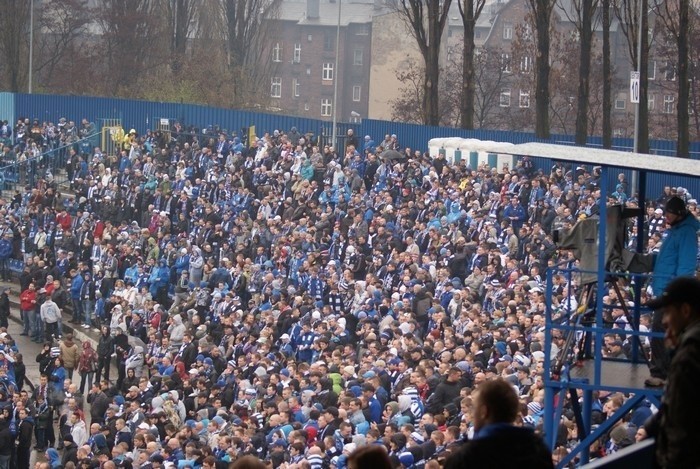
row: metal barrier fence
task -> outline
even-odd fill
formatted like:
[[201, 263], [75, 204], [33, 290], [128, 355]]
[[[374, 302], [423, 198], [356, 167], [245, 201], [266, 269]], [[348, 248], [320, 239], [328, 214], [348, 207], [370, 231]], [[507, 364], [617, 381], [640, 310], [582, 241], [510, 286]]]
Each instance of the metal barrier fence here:
[[70, 183], [66, 166], [70, 150], [74, 149], [79, 154], [91, 154], [100, 134], [98, 132], [69, 144], [46, 151], [36, 157], [25, 159], [20, 158], [14, 161], [4, 161], [0, 167], [0, 189], [5, 191], [27, 186], [34, 187], [40, 179], [53, 178], [54, 182], [60, 186], [68, 186]]

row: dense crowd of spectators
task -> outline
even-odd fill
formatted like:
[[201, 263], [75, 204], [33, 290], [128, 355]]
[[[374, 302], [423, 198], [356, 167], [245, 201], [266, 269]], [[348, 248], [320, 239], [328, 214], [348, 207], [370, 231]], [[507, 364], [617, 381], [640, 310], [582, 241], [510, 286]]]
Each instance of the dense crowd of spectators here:
[[[294, 128], [267, 134], [252, 142], [212, 130], [203, 135], [174, 128], [172, 133], [116, 134], [117, 155], [106, 155], [97, 146], [86, 152], [78, 139], [68, 151], [65, 170], [74, 196], [63, 194], [52, 177], [45, 177], [6, 200], [0, 220], [0, 271], [6, 277], [10, 257], [26, 262], [20, 280], [24, 333], [46, 344], [40, 357], [42, 381], [24, 404], [35, 421], [36, 445], [58, 464], [87, 467], [224, 467], [248, 454], [271, 462], [274, 467], [345, 467], [349, 453], [366, 445], [385, 445], [394, 467], [437, 467], [473, 432], [472, 391], [486, 381], [501, 377], [516, 387], [520, 400], [519, 424], [539, 431], [542, 424], [546, 268], [563, 263], [569, 269], [579, 265], [571, 252], [558, 249], [552, 233], [570, 229], [578, 219], [597, 215], [599, 198], [633, 207], [637, 202], [622, 174], [612, 194], [599, 193], [600, 169], [554, 163], [551, 168], [537, 168], [525, 157], [512, 168], [470, 167], [401, 147], [396, 135], [359, 139], [350, 130], [340, 151], [302, 135]], [[697, 217], [697, 204], [683, 188], [670, 188], [649, 204], [644, 228], [628, 220], [630, 244], [641, 233], [649, 237], [649, 250], [658, 249], [665, 227], [659, 220], [668, 197], [679, 194]], [[596, 455], [608, 454], [632, 441], [652, 407], [646, 402], [601, 440]], [[556, 315], [574, 310], [580, 287], [573, 276], [555, 272], [551, 301]], [[624, 317], [613, 317], [619, 332], [606, 337], [605, 355], [622, 356], [632, 347]], [[560, 460], [577, 441], [577, 429], [568, 404], [553, 457]], [[96, 350], [62, 335], [64, 320], [101, 331]], [[623, 405], [627, 395], [596, 393], [593, 418], [598, 422]], [[50, 123], [21, 137], [23, 149], [51, 131]], [[629, 301], [631, 292], [623, 287], [623, 299], [610, 292], [608, 301]], [[50, 415], [60, 415], [58, 434], [54, 436]], [[556, 336], [553, 357], [565, 338]]]

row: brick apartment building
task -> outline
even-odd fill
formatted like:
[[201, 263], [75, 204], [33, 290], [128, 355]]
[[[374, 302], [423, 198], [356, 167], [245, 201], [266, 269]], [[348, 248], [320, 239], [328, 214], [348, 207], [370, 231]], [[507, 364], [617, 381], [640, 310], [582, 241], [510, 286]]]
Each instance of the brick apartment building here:
[[[273, 20], [274, 39], [270, 45], [272, 66], [270, 89], [271, 105], [283, 112], [311, 118], [332, 119], [334, 106], [338, 106], [337, 111], [338, 122], [352, 122], [367, 117], [370, 73], [370, 54], [373, 7], [372, 2], [352, 2], [332, 0], [309, 0], [305, 1], [286, 1], [282, 3], [277, 19]], [[338, 57], [336, 70], [336, 40], [339, 36]], [[337, 104], [333, 101], [337, 79]], [[338, 24], [340, 24], [340, 32], [338, 37]]]

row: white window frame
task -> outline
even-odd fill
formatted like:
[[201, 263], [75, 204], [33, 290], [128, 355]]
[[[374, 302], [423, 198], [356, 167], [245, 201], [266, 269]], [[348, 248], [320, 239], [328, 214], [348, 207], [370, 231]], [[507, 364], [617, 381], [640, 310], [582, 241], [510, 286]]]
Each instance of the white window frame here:
[[677, 74], [676, 67], [674, 63], [670, 61], [666, 61], [665, 76], [665, 80], [668, 81], [676, 81], [676, 78]]
[[650, 60], [648, 66], [648, 80], [652, 81], [656, 79], [656, 61], [654, 60]]
[[298, 79], [297, 78], [293, 78], [292, 83], [293, 96], [296, 97], [300, 97], [300, 83]]
[[531, 92], [527, 91], [520, 90], [519, 95], [519, 107], [522, 108], [529, 108], [530, 106], [530, 93]]
[[355, 102], [360, 102], [361, 100], [361, 86], [359, 85], [354, 85], [352, 91], [352, 100]]
[[272, 61], [275, 62], [281, 62], [281, 51], [282, 51], [280, 43], [275, 43], [272, 50]]
[[301, 43], [295, 43], [294, 48], [293, 63], [300, 63], [301, 61]]
[[503, 39], [506, 40], [512, 40], [513, 38], [513, 23], [509, 22], [504, 22], [503, 29]]
[[664, 95], [664, 102], [663, 113], [666, 114], [672, 114], [676, 112], [676, 107], [675, 103], [676, 99], [674, 95]]
[[355, 48], [353, 54], [353, 65], [358, 66], [362, 66], [363, 64], [363, 52], [364, 52], [362, 48]]
[[614, 105], [614, 109], [617, 110], [625, 110], [626, 108], [626, 99], [624, 96], [620, 96], [615, 99]]
[[653, 94], [648, 94], [647, 98], [648, 108], [649, 111], [654, 111], [655, 105], [655, 95]]
[[504, 53], [501, 54], [501, 59], [502, 69], [504, 73], [511, 73], [512, 71], [510, 54], [504, 52]]
[[330, 63], [323, 63], [322, 70], [322, 80], [327, 81], [332, 81], [334, 78], [334, 64], [329, 62]]
[[506, 108], [511, 106], [511, 89], [509, 88], [503, 88], [500, 93], [499, 100], [499, 106], [502, 107]]
[[531, 57], [526, 55], [521, 58], [520, 65], [520, 69], [521, 73], [528, 73], [532, 71], [532, 65], [533, 67], [532, 59]]
[[356, 31], [356, 35], [361, 36], [365, 36], [369, 35], [370, 31], [370, 25], [366, 23], [364, 23], [359, 25], [357, 30]]
[[326, 117], [330, 117], [332, 114], [332, 99], [330, 98], [322, 98], [321, 101], [321, 116]]
[[272, 77], [271, 80], [271, 91], [270, 96], [273, 98], [281, 98], [282, 94], [282, 78], [280, 77]]

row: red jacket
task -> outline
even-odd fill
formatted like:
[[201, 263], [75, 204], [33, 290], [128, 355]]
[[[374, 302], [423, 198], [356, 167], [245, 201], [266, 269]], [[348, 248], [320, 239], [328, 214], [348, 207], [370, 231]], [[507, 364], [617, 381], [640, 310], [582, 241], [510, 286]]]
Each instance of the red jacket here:
[[23, 311], [35, 310], [36, 305], [36, 295], [37, 297], [36, 291], [34, 291], [27, 289], [20, 294], [20, 306]]

